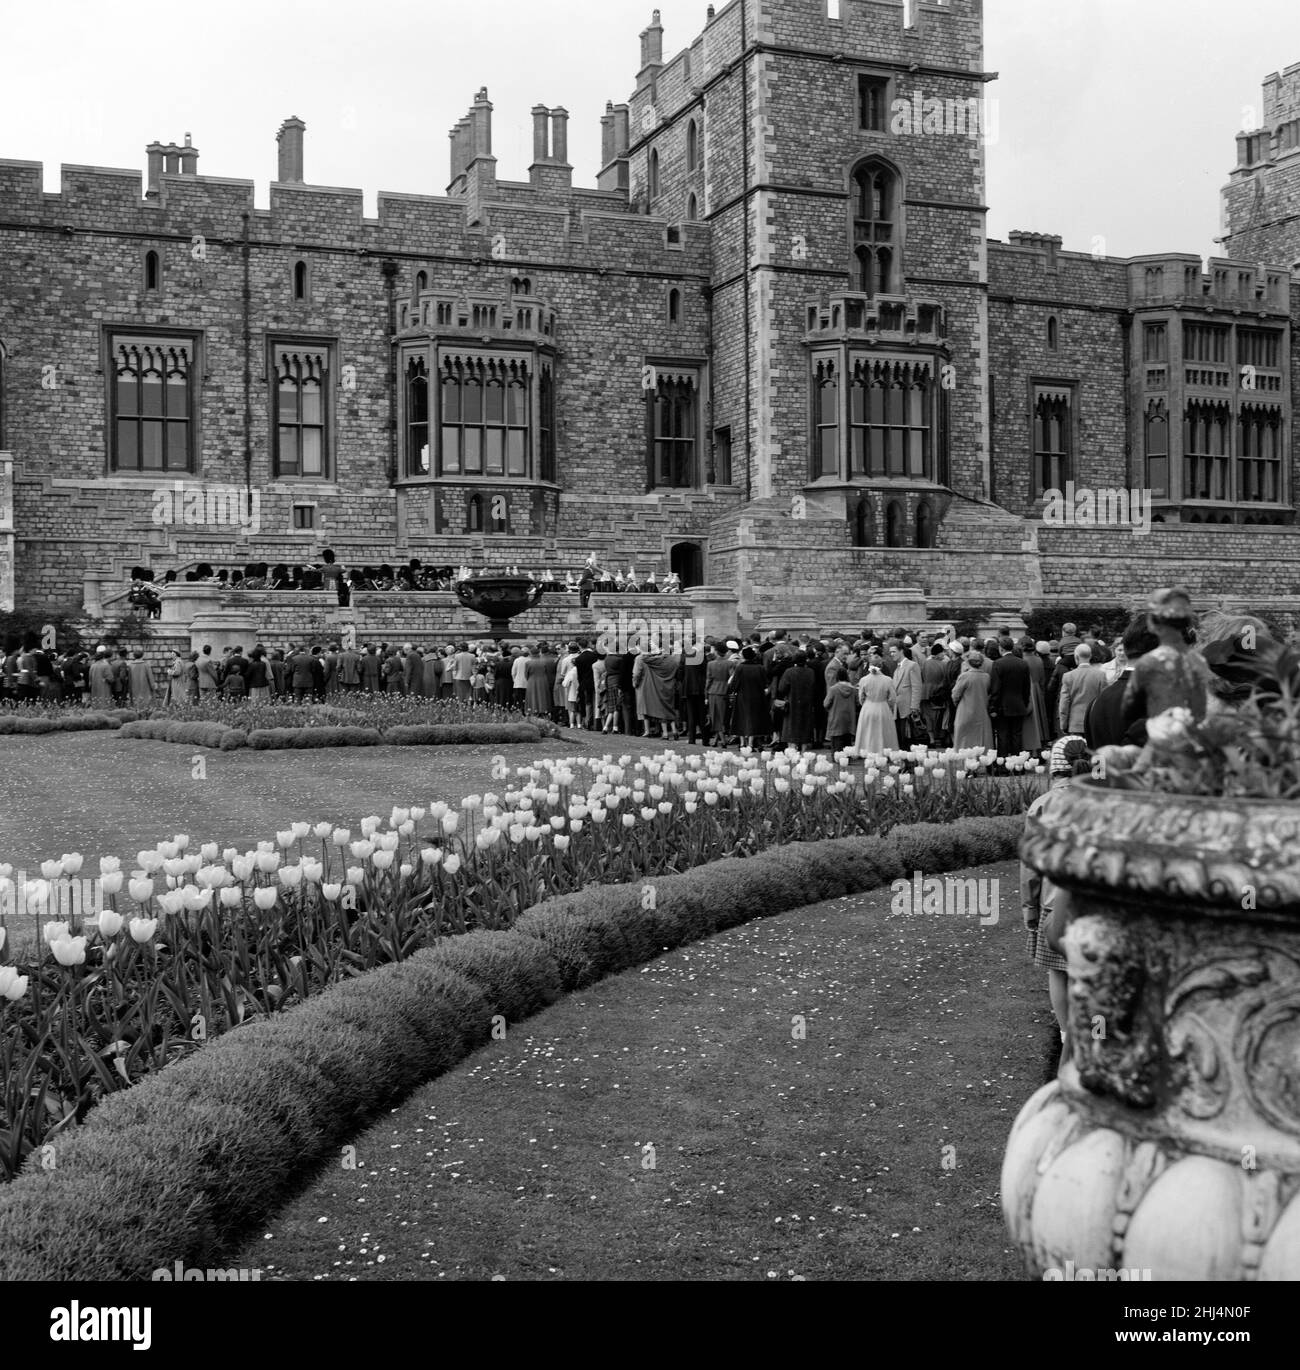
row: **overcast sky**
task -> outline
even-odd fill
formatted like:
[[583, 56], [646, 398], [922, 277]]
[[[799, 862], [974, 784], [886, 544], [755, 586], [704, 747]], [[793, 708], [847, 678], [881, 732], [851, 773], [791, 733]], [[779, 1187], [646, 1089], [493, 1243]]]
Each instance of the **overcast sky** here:
[[[57, 191], [61, 162], [144, 169], [146, 143], [194, 140], [202, 174], [254, 180], [257, 205], [265, 207], [276, 168], [275, 133], [289, 114], [306, 121], [305, 172], [309, 183], [363, 188], [366, 214], [374, 215], [377, 190], [443, 195], [448, 179], [448, 132], [484, 84], [494, 103], [494, 147], [501, 179], [525, 180], [531, 156], [531, 105], [565, 106], [570, 112], [570, 156], [578, 185], [593, 185], [600, 155], [599, 120], [607, 99], [627, 99], [639, 64], [639, 31], [649, 22], [654, 0], [484, 0], [468, 5], [441, 0], [280, 0], [232, 0], [127, 10], [103, 0], [65, 0], [49, 5], [8, 5], [4, 23], [5, 77], [0, 86], [0, 157], [44, 162], [46, 190]], [[997, 103], [997, 140], [989, 149], [989, 236], [1005, 240], [1010, 229], [1060, 233], [1068, 250], [1088, 251], [1100, 235], [1110, 256], [1172, 251], [1216, 253], [1220, 189], [1232, 165], [1245, 109], [1262, 116], [1260, 85], [1265, 74], [1300, 61], [1300, 2], [1255, 0], [1228, 8], [1213, 0], [986, 0], [986, 68], [1001, 74], [987, 92]], [[687, 45], [703, 27], [707, 0], [660, 0], [667, 56]]]

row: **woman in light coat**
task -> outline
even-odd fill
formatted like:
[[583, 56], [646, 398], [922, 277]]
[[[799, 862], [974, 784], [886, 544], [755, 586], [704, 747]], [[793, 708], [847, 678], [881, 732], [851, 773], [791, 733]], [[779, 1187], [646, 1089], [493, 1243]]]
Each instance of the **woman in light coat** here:
[[985, 658], [981, 652], [973, 651], [968, 654], [962, 672], [953, 684], [952, 697], [956, 709], [954, 719], [954, 748], [958, 750], [980, 747], [985, 750], [995, 750], [994, 734], [988, 708], [990, 677], [984, 668]]
[[858, 686], [858, 698], [861, 706], [854, 745], [858, 754], [865, 757], [880, 755], [898, 748], [898, 740], [895, 722], [897, 695], [892, 679], [884, 674], [879, 657], [872, 655]]

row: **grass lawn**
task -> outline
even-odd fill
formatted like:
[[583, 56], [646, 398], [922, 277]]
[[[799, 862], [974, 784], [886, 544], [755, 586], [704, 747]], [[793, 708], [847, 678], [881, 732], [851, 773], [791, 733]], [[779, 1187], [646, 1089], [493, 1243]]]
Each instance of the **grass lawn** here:
[[1000, 920], [984, 928], [973, 918], [895, 915], [888, 888], [753, 922], [603, 982], [518, 1025], [353, 1140], [356, 1153], [305, 1179], [305, 1193], [249, 1241], [237, 1262], [273, 1279], [325, 1280], [512, 1279], [1017, 1279], [1024, 1273], [1003, 1229], [998, 1193], [1002, 1154], [1014, 1117], [1044, 1077], [1045, 1052], [1054, 1035], [1044, 976], [1024, 959], [1015, 863], [970, 873], [1000, 880]]
[[[178, 833], [189, 833], [193, 847], [208, 840], [245, 850], [296, 820], [327, 820], [357, 829], [361, 818], [372, 813], [387, 817], [392, 807], [460, 797], [505, 787], [491, 778], [493, 755], [505, 755], [511, 766], [528, 764], [537, 756], [622, 754], [619, 742], [639, 742], [579, 732], [529, 745], [495, 748], [485, 746], [329, 748], [306, 751], [212, 751], [170, 743], [122, 738], [112, 731], [0, 737], [0, 779], [8, 799], [0, 808], [0, 861], [37, 880], [41, 861], [77, 850], [86, 858], [80, 878], [96, 876], [99, 855], [120, 856], [125, 871], [134, 867], [136, 853]], [[32, 919], [9, 918], [10, 933], [19, 944], [30, 935]]]

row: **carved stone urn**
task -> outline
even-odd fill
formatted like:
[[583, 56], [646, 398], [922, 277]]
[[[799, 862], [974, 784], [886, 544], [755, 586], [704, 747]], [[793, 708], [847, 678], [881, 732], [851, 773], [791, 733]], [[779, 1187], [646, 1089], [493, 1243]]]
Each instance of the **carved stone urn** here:
[[491, 635], [497, 639], [516, 640], [523, 635], [510, 630], [510, 620], [534, 606], [543, 594], [541, 586], [532, 577], [500, 574], [474, 577], [455, 582], [455, 593], [462, 604], [489, 619]]
[[1067, 891], [1070, 1046], [1057, 1078], [1029, 1099], [1012, 1129], [1002, 1171], [1003, 1212], [1033, 1277], [1224, 1281], [1300, 1279], [1300, 804], [1216, 799], [1107, 788], [1092, 780], [1075, 780], [1059, 805], [1027, 823], [1023, 860]]

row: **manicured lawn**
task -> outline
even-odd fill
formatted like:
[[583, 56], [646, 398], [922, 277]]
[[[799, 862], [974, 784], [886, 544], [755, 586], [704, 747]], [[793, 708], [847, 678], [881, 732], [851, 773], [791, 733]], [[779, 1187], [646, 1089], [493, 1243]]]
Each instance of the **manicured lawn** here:
[[[1014, 1279], [1023, 1274], [1002, 1227], [997, 1188], [1002, 1154], [1016, 1112], [1043, 1079], [1044, 1045], [1053, 1034], [1043, 975], [1024, 960], [1015, 864], [969, 873], [1000, 880], [1000, 921], [987, 928], [970, 918], [895, 915], [888, 888], [751, 923], [574, 994], [495, 1041], [355, 1139], [356, 1153], [312, 1178], [304, 1194], [248, 1244], [237, 1264], [262, 1269], [264, 1279], [938, 1279]], [[802, 1041], [793, 1034], [796, 1015], [807, 1025]]]
[[[77, 850], [86, 858], [80, 877], [94, 877], [101, 854], [120, 857], [125, 871], [134, 867], [136, 853], [178, 833], [189, 833], [194, 846], [207, 841], [246, 850], [298, 819], [330, 821], [357, 829], [360, 818], [373, 813], [386, 817], [394, 805], [420, 804], [505, 787], [492, 779], [492, 755], [506, 755], [510, 766], [529, 764], [535, 756], [621, 754], [624, 749], [594, 733], [574, 733], [533, 745], [498, 749], [479, 746], [330, 748], [308, 751], [212, 751], [169, 743], [121, 738], [111, 731], [30, 736], [0, 735], [0, 780], [6, 799], [0, 806], [0, 861], [37, 880], [41, 861]], [[29, 933], [29, 918], [10, 918], [11, 935], [20, 941]]]

